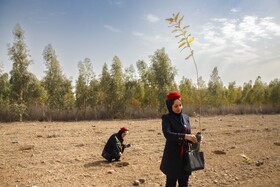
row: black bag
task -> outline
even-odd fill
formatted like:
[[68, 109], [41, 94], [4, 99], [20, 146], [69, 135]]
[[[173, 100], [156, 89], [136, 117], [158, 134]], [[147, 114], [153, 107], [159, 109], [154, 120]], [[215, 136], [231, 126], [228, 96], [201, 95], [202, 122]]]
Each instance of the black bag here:
[[204, 169], [205, 162], [204, 161], [204, 153], [201, 151], [187, 151], [186, 154], [186, 160], [185, 167], [185, 171], [191, 172], [192, 171], [200, 170]]

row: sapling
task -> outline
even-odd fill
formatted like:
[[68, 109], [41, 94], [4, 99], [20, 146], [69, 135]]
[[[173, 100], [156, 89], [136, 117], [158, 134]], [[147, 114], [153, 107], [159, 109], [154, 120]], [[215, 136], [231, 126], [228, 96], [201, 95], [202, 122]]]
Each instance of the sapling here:
[[198, 116], [199, 120], [199, 124], [200, 132], [199, 132], [200, 134], [202, 130], [200, 121], [201, 111], [201, 106], [202, 100], [201, 102], [201, 97], [198, 74], [198, 70], [196, 62], [194, 56], [194, 52], [190, 44], [194, 41], [194, 37], [192, 37], [190, 33], [188, 33], [187, 29], [191, 26], [187, 25], [183, 25], [181, 24], [183, 19], [184, 19], [184, 16], [180, 16], [180, 15], [179, 11], [177, 14], [173, 14], [171, 18], [167, 18], [166, 21], [168, 21], [170, 26], [168, 27], [171, 27], [176, 28], [171, 32], [178, 34], [174, 37], [179, 38], [179, 40], [178, 44], [179, 44], [178, 48], [182, 50], [181, 51], [189, 49], [189, 52], [185, 59], [186, 61], [191, 58], [195, 66], [196, 74], [197, 90], [198, 88], [199, 94], [199, 114]]

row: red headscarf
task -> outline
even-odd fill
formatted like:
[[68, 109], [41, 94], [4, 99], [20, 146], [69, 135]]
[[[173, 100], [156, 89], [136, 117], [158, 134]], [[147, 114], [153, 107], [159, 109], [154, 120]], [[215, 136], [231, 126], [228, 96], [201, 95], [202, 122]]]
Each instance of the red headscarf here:
[[122, 132], [129, 131], [129, 129], [125, 127], [123, 127], [119, 130]]
[[170, 100], [175, 100], [181, 98], [181, 94], [179, 92], [173, 91], [168, 94], [167, 95], [167, 99]]

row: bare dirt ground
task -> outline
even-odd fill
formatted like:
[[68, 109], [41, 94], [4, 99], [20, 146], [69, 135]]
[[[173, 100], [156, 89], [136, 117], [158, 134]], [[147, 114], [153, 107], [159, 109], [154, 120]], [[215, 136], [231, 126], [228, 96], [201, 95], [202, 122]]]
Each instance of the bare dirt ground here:
[[[146, 179], [140, 186], [156, 187], [165, 185], [165, 177], [159, 169], [160, 163], [165, 142], [161, 129], [161, 119], [155, 120], [139, 120], [70, 122], [66, 123], [58, 122], [49, 123], [45, 122], [39, 122], [0, 124], [0, 187], [21, 187], [32, 186], [45, 187], [84, 186], [113, 187], [133, 186], [133, 182], [138, 179]], [[229, 116], [202, 117], [201, 121], [205, 143], [201, 147], [205, 154], [206, 166], [204, 170], [194, 172], [190, 178], [190, 186], [195, 187], [231, 186], [258, 187], [280, 187], [280, 115], [255, 115]], [[131, 130], [125, 139], [125, 143], [131, 143], [133, 147], [127, 148], [121, 162], [107, 163], [101, 156], [102, 149], [109, 136], [125, 126]], [[199, 130], [197, 120], [193, 117], [191, 123], [194, 134]]]

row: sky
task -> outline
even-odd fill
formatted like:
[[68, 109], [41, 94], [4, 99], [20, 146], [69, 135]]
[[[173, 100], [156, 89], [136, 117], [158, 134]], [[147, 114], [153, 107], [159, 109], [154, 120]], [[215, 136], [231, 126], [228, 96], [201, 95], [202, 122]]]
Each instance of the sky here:
[[188, 54], [187, 49], [181, 52], [178, 48], [178, 40], [165, 19], [178, 12], [184, 16], [182, 25], [190, 25], [188, 32], [196, 39], [191, 43], [198, 69], [198, 74], [207, 84], [214, 68], [217, 67], [219, 75], [225, 86], [234, 81], [241, 86], [251, 80], [255, 81], [259, 75], [264, 83], [268, 83], [276, 78], [280, 79], [280, 0], [0, 0], [0, 63], [6, 73], [10, 72], [12, 63], [8, 55], [8, 44], [12, 45], [14, 41], [13, 32], [15, 25], [19, 24], [24, 31], [25, 41], [30, 57], [33, 62], [29, 69], [40, 80], [44, 77], [46, 69], [42, 53], [47, 45], [51, 44], [55, 51], [63, 72], [66, 76], [72, 80], [74, 85], [78, 76], [78, 63], [86, 58], [91, 60], [96, 78], [100, 77], [104, 63], [111, 67], [114, 56], [118, 56], [123, 66], [123, 70], [133, 65], [137, 72], [136, 62], [143, 59], [147, 64], [151, 64], [151, 56], [159, 49], [164, 48], [171, 61], [172, 65], [177, 69], [176, 81], [179, 83], [183, 76], [196, 82], [196, 71], [193, 61], [184, 59]]

